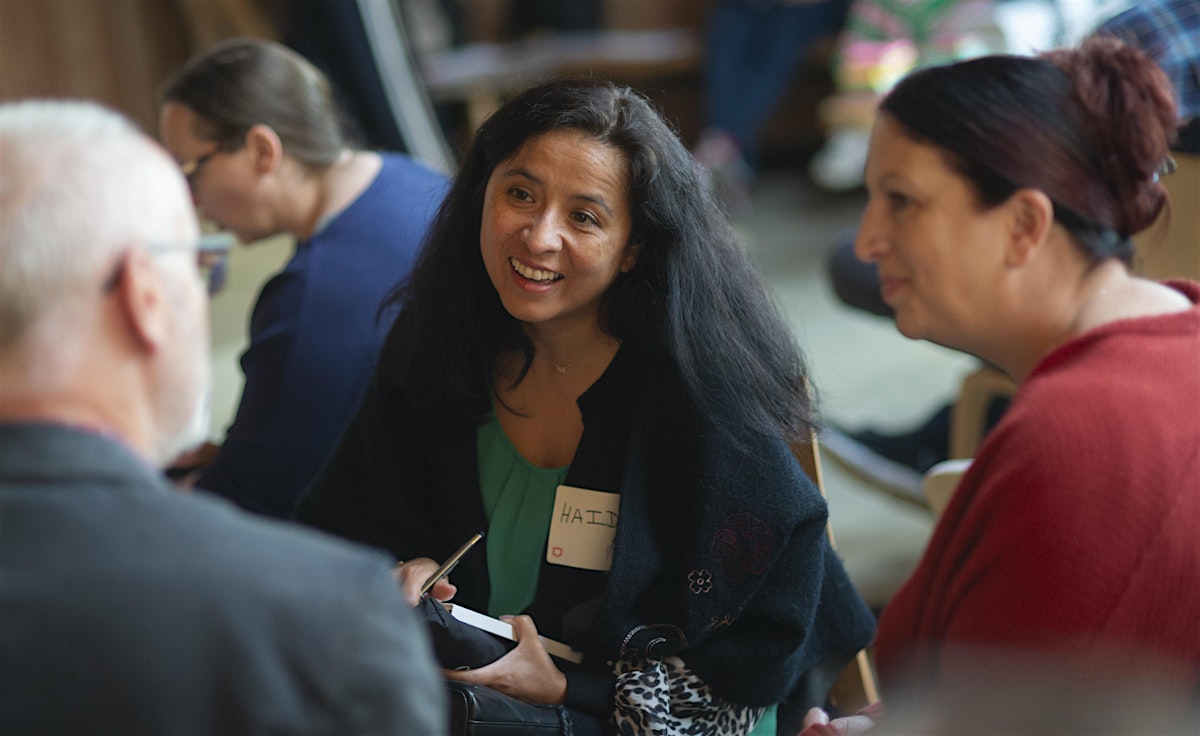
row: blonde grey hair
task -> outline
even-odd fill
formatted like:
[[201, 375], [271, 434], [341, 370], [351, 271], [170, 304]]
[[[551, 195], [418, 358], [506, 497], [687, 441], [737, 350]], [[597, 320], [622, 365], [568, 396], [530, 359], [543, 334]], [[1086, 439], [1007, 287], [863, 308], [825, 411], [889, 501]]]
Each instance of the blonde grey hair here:
[[198, 229], [181, 174], [161, 148], [123, 116], [90, 101], [32, 100], [0, 105], [0, 349], [13, 345], [50, 314], [79, 304], [102, 289], [108, 272], [115, 272], [120, 252], [138, 242], [195, 237]]

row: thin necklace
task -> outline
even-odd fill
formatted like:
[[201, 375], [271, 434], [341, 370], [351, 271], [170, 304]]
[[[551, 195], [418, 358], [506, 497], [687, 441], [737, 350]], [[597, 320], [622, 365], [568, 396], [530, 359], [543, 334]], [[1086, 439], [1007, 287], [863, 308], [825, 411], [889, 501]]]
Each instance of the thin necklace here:
[[[543, 359], [555, 368], [555, 372], [566, 375], [571, 367], [582, 360], [587, 360], [603, 351], [597, 350], [588, 355], [568, 363], [562, 364], [555, 362], [539, 352], [535, 354]], [[618, 340], [617, 344], [618, 348], [620, 344]]]

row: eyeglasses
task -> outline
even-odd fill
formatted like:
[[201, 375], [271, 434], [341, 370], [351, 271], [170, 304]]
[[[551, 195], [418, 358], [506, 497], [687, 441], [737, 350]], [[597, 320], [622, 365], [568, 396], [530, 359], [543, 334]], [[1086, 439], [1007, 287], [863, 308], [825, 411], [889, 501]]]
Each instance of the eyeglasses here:
[[193, 185], [195, 177], [203, 166], [206, 163], [214, 156], [223, 151], [219, 147], [217, 149], [188, 161], [182, 162], [179, 166], [189, 186]]
[[[197, 241], [170, 242], [164, 241], [150, 241], [146, 243], [146, 251], [153, 254], [170, 252], [180, 250], [191, 249], [196, 252], [198, 269], [210, 296], [219, 292], [224, 286], [228, 256], [235, 239], [231, 233], [221, 232], [201, 236]], [[119, 262], [104, 285], [104, 292], [111, 291], [116, 285], [121, 275], [121, 265]]]
[[218, 144], [216, 148], [209, 152], [187, 161], [180, 163], [179, 166], [190, 188], [194, 186], [195, 177], [199, 174], [200, 170], [210, 159], [219, 154], [226, 153], [230, 153], [241, 148], [242, 142], [235, 144]]
[[[208, 294], [212, 296], [219, 292], [224, 286], [229, 253], [235, 241], [235, 237], [229, 232], [220, 232], [201, 236], [195, 247], [197, 255], [197, 267], [206, 286]], [[151, 252], [168, 245], [151, 243], [149, 247]]]

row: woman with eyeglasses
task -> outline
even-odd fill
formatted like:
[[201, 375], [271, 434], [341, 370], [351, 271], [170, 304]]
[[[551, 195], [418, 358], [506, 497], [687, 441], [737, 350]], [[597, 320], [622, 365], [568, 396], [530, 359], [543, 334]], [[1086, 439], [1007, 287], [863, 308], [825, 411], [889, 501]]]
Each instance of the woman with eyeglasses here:
[[249, 346], [240, 361], [246, 380], [235, 418], [221, 447], [207, 446], [187, 459], [212, 462], [197, 478], [196, 486], [227, 497], [251, 511], [289, 518], [297, 495], [318, 469], [364, 392], [392, 316], [379, 311], [387, 292], [408, 275], [428, 226], [448, 186], [445, 177], [400, 154], [355, 150], [343, 132], [327, 79], [302, 57], [276, 43], [255, 39], [234, 39], [217, 45], [189, 61], [164, 87], [160, 119], [161, 139], [183, 168], [200, 212], [248, 244], [283, 232], [296, 238], [296, 248], [287, 264], [264, 285], [251, 316]]

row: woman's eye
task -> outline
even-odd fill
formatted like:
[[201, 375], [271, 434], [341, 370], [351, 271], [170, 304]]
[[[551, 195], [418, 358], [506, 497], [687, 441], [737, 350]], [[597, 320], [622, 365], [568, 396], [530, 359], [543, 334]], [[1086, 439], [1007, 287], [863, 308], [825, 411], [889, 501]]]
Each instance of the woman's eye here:
[[588, 213], [584, 212], [577, 212], [572, 215], [573, 219], [580, 224], [597, 224], [596, 219]]
[[903, 209], [910, 205], [912, 201], [908, 196], [898, 192], [890, 192], [886, 195], [889, 203], [893, 209]]
[[510, 195], [516, 199], [522, 201], [527, 201], [531, 200], [531, 196], [526, 190], [515, 187], [509, 190]]

